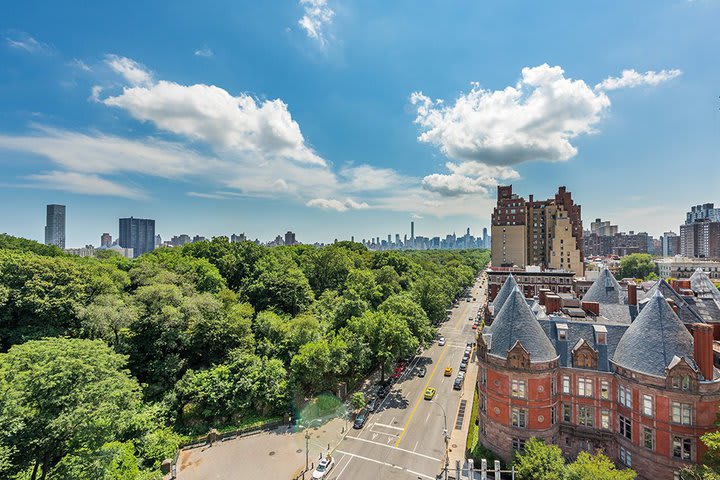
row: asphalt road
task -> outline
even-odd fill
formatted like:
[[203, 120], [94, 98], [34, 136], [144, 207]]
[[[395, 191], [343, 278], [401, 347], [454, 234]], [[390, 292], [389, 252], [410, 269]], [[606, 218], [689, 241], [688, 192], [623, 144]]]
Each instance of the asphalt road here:
[[[454, 308], [450, 319], [442, 324], [439, 330], [446, 340], [446, 345], [442, 347], [435, 343], [415, 359], [376, 411], [361, 430], [351, 430], [333, 452], [337, 463], [328, 478], [346, 480], [419, 479], [435, 479], [443, 468], [445, 456], [444, 423], [443, 408], [446, 413], [448, 433], [455, 428], [462, 392], [452, 389], [467, 342], [474, 340], [471, 317], [475, 317], [480, 304], [480, 290], [478, 281], [472, 289], [471, 297], [476, 297], [478, 301], [460, 301], [458, 307]], [[466, 382], [474, 383], [477, 375], [477, 364], [473, 362], [468, 368]], [[432, 402], [423, 399], [426, 387], [434, 387], [437, 391]], [[423, 379], [417, 375], [417, 368], [424, 365], [428, 372]], [[453, 375], [445, 378], [444, 369], [449, 366], [453, 368]], [[470, 414], [472, 402], [472, 397], [467, 399], [466, 415]], [[453, 448], [464, 449], [465, 445], [455, 444]], [[466, 438], [466, 432], [462, 432], [461, 438]]]

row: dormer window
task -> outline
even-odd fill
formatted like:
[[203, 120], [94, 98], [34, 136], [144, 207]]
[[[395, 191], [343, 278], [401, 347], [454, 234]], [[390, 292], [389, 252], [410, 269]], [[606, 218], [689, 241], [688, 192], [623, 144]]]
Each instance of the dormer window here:
[[595, 339], [596, 345], [606, 345], [607, 328], [603, 325], [593, 325], [595, 335]]
[[563, 341], [567, 340], [567, 337], [568, 325], [564, 323], [559, 323], [558, 325], [557, 323], [558, 340], [563, 340]]

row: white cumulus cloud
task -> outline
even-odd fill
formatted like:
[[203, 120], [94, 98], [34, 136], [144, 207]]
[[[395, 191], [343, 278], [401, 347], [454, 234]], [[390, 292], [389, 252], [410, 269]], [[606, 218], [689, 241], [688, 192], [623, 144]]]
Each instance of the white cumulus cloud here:
[[326, 45], [326, 39], [324, 30], [327, 25], [331, 23], [335, 13], [328, 5], [326, 0], [300, 0], [300, 4], [304, 10], [304, 15], [297, 23], [303, 28], [308, 36], [318, 41], [322, 47]]
[[203, 47], [203, 48], [196, 50], [194, 53], [195, 56], [206, 57], [211, 57], [215, 54], [214, 53], [211, 49], [207, 47]]
[[621, 77], [609, 77], [595, 86], [595, 90], [602, 90], [607, 91], [625, 88], [632, 88], [645, 85], [654, 86], [682, 75], [682, 71], [678, 69], [655, 71], [648, 71], [644, 73], [640, 73], [633, 69], [628, 69], [623, 71]]
[[352, 209], [365, 209], [370, 207], [366, 202], [358, 202], [349, 198], [342, 200], [323, 198], [315, 198], [310, 200], [306, 204], [306, 206], [319, 208], [327, 210], [333, 210], [343, 212]]
[[114, 71], [124, 77], [127, 82], [135, 86], [148, 86], [153, 84], [153, 77], [149, 70], [132, 59], [112, 54], [108, 54], [105, 58], [106, 64]]
[[218, 152], [232, 152], [253, 156], [260, 162], [277, 158], [283, 158], [306, 164], [325, 165], [325, 161], [306, 145], [299, 126], [292, 118], [287, 106], [282, 100], [256, 100], [245, 93], [235, 97], [223, 89], [212, 85], [198, 84], [187, 86], [167, 81], [160, 81], [155, 84], [125, 88], [120, 95], [106, 98], [103, 102], [107, 105], [127, 110], [135, 119], [151, 122], [161, 129], [193, 139], [207, 142]]
[[515, 86], [509, 86], [501, 90], [488, 90], [476, 85], [466, 94], [462, 94], [450, 105], [435, 101], [419, 92], [412, 93], [411, 102], [417, 109], [416, 123], [422, 128], [419, 140], [439, 147], [448, 157], [463, 161], [475, 161], [490, 165], [510, 165], [530, 160], [563, 161], [575, 156], [578, 151], [569, 141], [583, 134], [591, 133], [602, 114], [610, 105], [610, 101], [603, 91], [595, 92], [583, 81], [566, 78], [562, 67], [545, 65], [523, 69], [521, 78]]

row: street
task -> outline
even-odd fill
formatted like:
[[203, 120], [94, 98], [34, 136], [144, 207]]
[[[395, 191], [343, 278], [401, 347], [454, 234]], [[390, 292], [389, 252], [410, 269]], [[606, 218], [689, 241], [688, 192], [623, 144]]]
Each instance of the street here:
[[[383, 479], [435, 479], [442, 470], [445, 460], [445, 444], [444, 431], [446, 421], [452, 458], [462, 458], [469, 421], [458, 421], [458, 412], [462, 400], [466, 401], [464, 411], [466, 415], [470, 415], [473, 397], [473, 389], [477, 376], [477, 363], [473, 361], [474, 351], [467, 369], [465, 383], [462, 390], [454, 390], [453, 385], [467, 342], [475, 339], [470, 318], [475, 318], [482, 301], [479, 281], [471, 288], [470, 301], [461, 300], [453, 310], [450, 319], [442, 324], [439, 330], [446, 340], [445, 347], [435, 343], [415, 358], [399, 381], [393, 385], [391, 391], [361, 430], [351, 430], [334, 451], [336, 465], [328, 478], [348, 480]], [[424, 400], [423, 395], [427, 387], [434, 387], [437, 391], [432, 401]], [[423, 379], [416, 374], [419, 366], [427, 367], [427, 374]], [[453, 367], [452, 376], [444, 376], [445, 367]], [[451, 472], [456, 465], [451, 462]], [[456, 423], [463, 426], [456, 430]]]

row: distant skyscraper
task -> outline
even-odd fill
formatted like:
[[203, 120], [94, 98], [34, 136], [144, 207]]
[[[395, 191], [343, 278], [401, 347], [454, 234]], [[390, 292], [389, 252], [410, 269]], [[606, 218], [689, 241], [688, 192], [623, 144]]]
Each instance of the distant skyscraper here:
[[483, 239], [482, 244], [483, 242], [483, 248], [488, 248], [489, 243], [488, 242], [487, 228], [485, 226], [483, 229]]
[[46, 215], [45, 238], [45, 245], [55, 245], [63, 249], [65, 248], [65, 233], [66, 211], [65, 205], [49, 204], [51, 205], [47, 205]]
[[414, 241], [415, 237], [414, 232], [414, 221], [411, 221], [411, 237], [410, 235], [411, 241]]
[[108, 248], [112, 246], [112, 236], [108, 233], [103, 233], [101, 236], [101, 247], [106, 247]]
[[287, 245], [292, 246], [290, 245], [295, 245], [296, 242], [295, 233], [291, 231], [286, 232], [283, 244]]
[[125, 248], [133, 248], [133, 255], [135, 259], [142, 254], [153, 250], [155, 246], [155, 220], [149, 219], [139, 219], [132, 217], [128, 218], [123, 218], [119, 219], [119, 246]]
[[238, 235], [234, 234], [231, 235], [231, 242], [234, 243], [242, 242], [246, 241], [246, 237], [244, 233], [242, 233]]
[[162, 245], [163, 242], [160, 234], [156, 234], [155, 237], [155, 246], [156, 248]]

